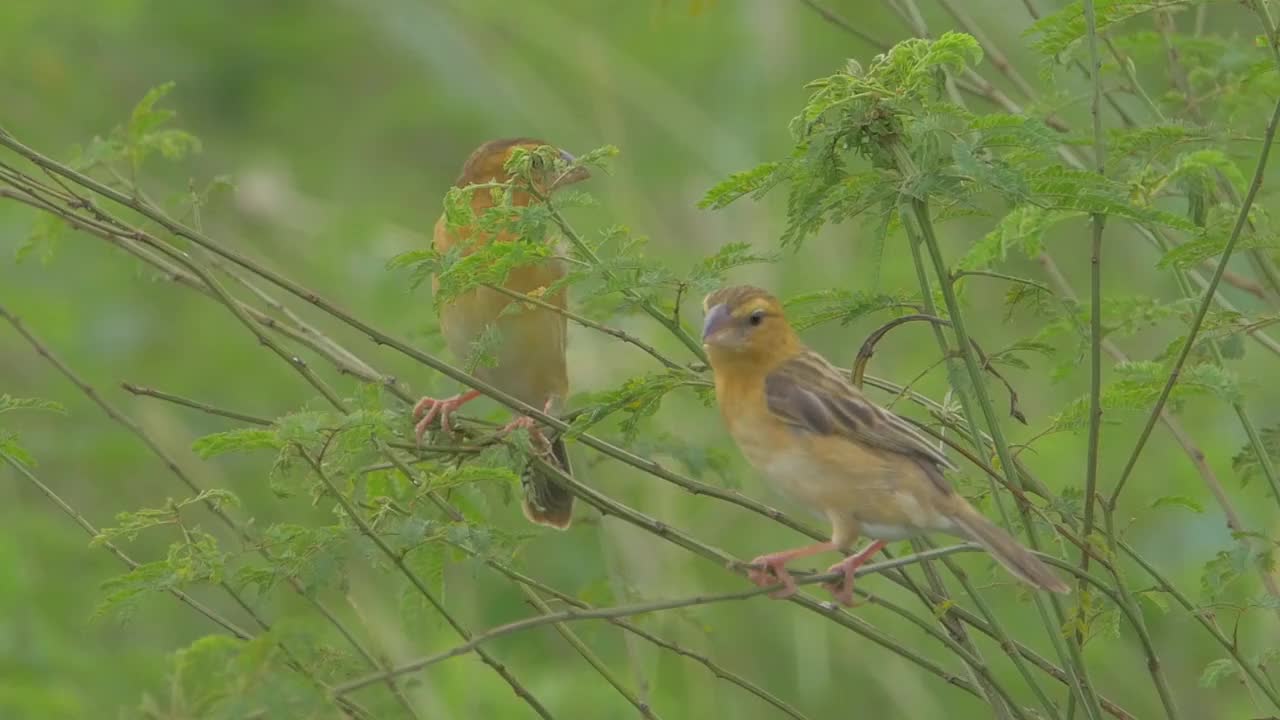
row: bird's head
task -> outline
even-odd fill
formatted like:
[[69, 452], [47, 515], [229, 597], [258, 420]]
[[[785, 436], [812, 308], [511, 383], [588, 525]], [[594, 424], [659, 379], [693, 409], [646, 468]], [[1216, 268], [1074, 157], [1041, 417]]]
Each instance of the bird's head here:
[[[468, 158], [455, 184], [457, 187], [490, 182], [507, 182], [512, 178], [505, 166], [517, 149], [523, 149], [532, 153], [539, 148], [550, 144], [534, 138], [509, 138], [490, 141], [477, 148]], [[557, 149], [555, 159], [536, 153], [531, 159], [534, 182], [539, 192], [546, 193], [567, 185], [587, 179], [591, 173], [584, 167], [574, 165], [575, 157], [566, 151]]]
[[766, 291], [755, 286], [742, 285], [723, 288], [708, 294], [703, 302], [705, 316], [702, 338], [713, 366], [726, 363], [754, 362], [771, 365], [794, 354], [799, 349], [799, 339], [785, 318], [780, 300]]

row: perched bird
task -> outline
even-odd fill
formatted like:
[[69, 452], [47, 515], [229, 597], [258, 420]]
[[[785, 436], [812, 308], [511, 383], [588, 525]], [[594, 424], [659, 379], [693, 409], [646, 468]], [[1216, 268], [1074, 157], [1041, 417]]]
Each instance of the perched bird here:
[[[458, 359], [465, 359], [490, 325], [498, 330], [498, 342], [492, 351], [496, 364], [476, 368], [474, 375], [524, 402], [556, 415], [568, 393], [566, 358], [567, 317], [550, 309], [522, 302], [491, 288], [480, 287], [453, 298], [440, 309], [440, 326], [450, 352]], [[533, 522], [561, 529], [569, 527], [574, 498], [567, 490], [529, 468], [524, 475], [523, 513]], [[460, 188], [475, 184], [512, 180], [504, 166], [518, 147], [532, 150], [548, 144], [533, 138], [498, 139], [481, 145], [467, 159], [454, 185]], [[552, 259], [511, 269], [502, 287], [514, 292], [537, 297], [549, 305], [564, 308], [567, 301], [565, 288], [549, 289], [568, 272], [562, 259]], [[464, 256], [490, 242], [509, 242], [517, 238], [506, 231], [494, 234], [467, 227], [450, 230], [443, 214], [434, 227], [433, 248], [442, 254], [459, 245]], [[471, 390], [445, 399], [424, 397], [413, 407], [418, 441], [437, 417], [446, 433], [451, 431], [450, 417], [460, 406], [482, 395], [479, 391]], [[571, 169], [556, 169], [540, 158], [533, 158], [534, 191], [544, 197], [563, 186], [586, 179], [590, 173], [562, 150], [559, 155]], [[470, 194], [470, 204], [477, 218], [495, 205], [492, 193], [482, 190]], [[504, 432], [525, 426], [538, 446], [546, 446], [545, 439], [530, 417], [519, 417], [503, 428]], [[566, 472], [570, 471], [567, 450], [559, 437], [551, 445], [551, 455]], [[537, 201], [534, 193], [516, 187], [512, 193], [512, 205], [525, 207]], [[440, 278], [432, 276], [433, 292], [439, 292]]]
[[782, 582], [777, 598], [793, 594], [797, 587], [785, 566], [789, 561], [827, 551], [850, 549], [859, 535], [874, 539], [869, 546], [828, 568], [843, 575], [841, 582], [831, 587], [838, 602], [852, 606], [853, 572], [889, 542], [936, 530], [977, 542], [1020, 580], [1041, 589], [1067, 593], [1068, 586], [1011, 536], [985, 518], [948, 484], [942, 469], [955, 467], [905, 420], [871, 402], [822, 356], [805, 346], [786, 319], [779, 301], [766, 291], [749, 285], [719, 289], [705, 297], [703, 339], [714, 375], [717, 400], [729, 431], [747, 459], [786, 495], [825, 516], [832, 526], [831, 541], [754, 558], [751, 580], [760, 586]]

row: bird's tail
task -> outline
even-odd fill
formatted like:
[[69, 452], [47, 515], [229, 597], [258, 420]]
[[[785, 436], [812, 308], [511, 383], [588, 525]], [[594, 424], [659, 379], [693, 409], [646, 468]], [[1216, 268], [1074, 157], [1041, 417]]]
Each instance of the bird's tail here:
[[1070, 587], [1046, 565], [1001, 528], [994, 524], [966, 502], [952, 517], [964, 536], [980, 545], [1014, 576], [1026, 583], [1037, 588], [1059, 593], [1070, 593]]
[[[526, 517], [532, 522], [563, 530], [571, 525], [574, 496], [556, 480], [539, 471], [536, 463], [530, 462], [526, 467], [522, 477], [522, 487], [523, 491], [522, 508]], [[548, 461], [558, 466], [566, 475], [573, 475], [568, 453], [562, 437], [556, 437], [551, 444], [551, 456]]]

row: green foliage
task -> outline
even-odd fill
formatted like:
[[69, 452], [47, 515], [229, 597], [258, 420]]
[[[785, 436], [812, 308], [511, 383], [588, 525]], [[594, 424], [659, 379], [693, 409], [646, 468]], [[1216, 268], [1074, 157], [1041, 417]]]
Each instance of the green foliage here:
[[[1170, 249], [1159, 261], [1158, 268], [1189, 269], [1222, 253], [1230, 236], [1239, 209], [1223, 204], [1218, 204], [1206, 209], [1200, 219], [1205, 230], [1190, 241]], [[1250, 249], [1280, 249], [1280, 238], [1272, 232], [1242, 234], [1235, 245], [1235, 251]]]
[[[61, 404], [51, 401], [38, 398], [26, 398], [14, 397], [8, 394], [0, 394], [0, 416], [10, 412], [30, 410], [52, 412], [65, 414], [65, 410]], [[37, 463], [36, 459], [30, 454], [20, 440], [18, 434], [6, 428], [0, 428], [0, 455], [7, 456], [29, 467], [34, 467]]]
[[[1235, 455], [1232, 459], [1232, 467], [1243, 484], [1247, 484], [1251, 480], [1263, 477], [1263, 469], [1256, 450], [1252, 445], [1246, 444]], [[1280, 463], [1280, 426], [1272, 426], [1259, 431], [1263, 450], [1274, 463]]]
[[791, 323], [798, 331], [837, 320], [843, 327], [871, 313], [883, 310], [894, 310], [902, 314], [919, 308], [919, 298], [908, 293], [888, 294], [876, 294], [859, 291], [835, 290], [825, 290], [792, 297], [785, 301]]
[[242, 565], [236, 571], [232, 580], [237, 588], [254, 590], [260, 595], [265, 595], [276, 589], [281, 582], [287, 580], [296, 581], [306, 594], [313, 595], [324, 589], [334, 587], [345, 580], [344, 566], [351, 549], [352, 534], [348, 529], [337, 526], [310, 527], [289, 523], [277, 523], [266, 528], [257, 544], [270, 558], [269, 562]]
[[704, 209], [721, 209], [747, 194], [757, 200], [782, 179], [778, 173], [780, 162], [766, 162], [746, 171], [733, 173], [707, 191], [703, 198], [699, 201], [698, 206]]
[[1162, 158], [1168, 153], [1184, 147], [1189, 144], [1213, 140], [1215, 136], [1205, 128], [1186, 122], [1173, 121], [1134, 127], [1111, 128], [1107, 130], [1106, 139], [1112, 171], [1126, 169], [1142, 164], [1147, 164]]
[[275, 430], [259, 428], [238, 428], [231, 430], [212, 434], [202, 437], [193, 443], [192, 450], [202, 458], [207, 459], [226, 453], [241, 452], [264, 449], [278, 450], [283, 444]]
[[[980, 59], [981, 51], [971, 36], [948, 32], [935, 41], [909, 40], [895, 45], [888, 53], [877, 56], [866, 70], [852, 61], [846, 71], [810, 83], [813, 92], [801, 113], [790, 124], [797, 144], [787, 161], [767, 163], [736, 175], [714, 187], [703, 199], [702, 206], [720, 208], [747, 194], [757, 198], [778, 185], [789, 185], [787, 228], [782, 237], [783, 246], [799, 244], [828, 223], [839, 223], [876, 208], [882, 225], [887, 225], [902, 176], [889, 171], [897, 165], [896, 152], [903, 146], [914, 147], [913, 139], [899, 137], [918, 128], [920, 135], [933, 134], [932, 118], [919, 116], [937, 108], [933, 100], [942, 70], [957, 70]], [[851, 173], [845, 154], [851, 153], [870, 159], [872, 170]]]
[[[1086, 23], [1082, 0], [1075, 0], [1059, 11], [1045, 16], [1031, 25], [1026, 34], [1038, 36], [1032, 43], [1033, 47], [1044, 55], [1064, 63], [1076, 50], [1086, 37]], [[1129, 19], [1167, 7], [1169, 3], [1156, 0], [1095, 0], [1096, 26], [1098, 34], [1104, 33], [1114, 26]]]
[[776, 262], [780, 256], [776, 253], [758, 253], [753, 250], [751, 244], [746, 242], [730, 242], [722, 246], [713, 254], [697, 261], [682, 281], [683, 285], [697, 292], [705, 293], [721, 285], [730, 270], [753, 264]]
[[[785, 293], [792, 322], [803, 331], [825, 323], [850, 351], [883, 317], [923, 311], [910, 248], [900, 241], [925, 199], [938, 226], [943, 266], [999, 272], [988, 277], [933, 278], [932, 299], [954, 278], [960, 313], [1037, 425], [1003, 428], [1026, 468], [1044, 549], [1073, 557], [1058, 528], [1078, 528], [1084, 440], [1050, 432], [1085, 427], [1090, 309], [1033, 260], [1057, 260], [1067, 284], [1086, 294], [1088, 215], [1107, 214], [1102, 333], [1134, 361], [1105, 367], [1102, 485], [1123, 460], [1181, 348], [1199, 297], [1180, 298], [1173, 272], [1220, 256], [1256, 158], [1261, 123], [1280, 87], [1270, 55], [1231, 36], [1247, 7], [1213, 6], [1206, 32], [1193, 34], [1183, 4], [1097, 0], [1108, 64], [1110, 45], [1125, 59], [1103, 69], [1106, 176], [1065, 167], [1063, 152], [1089, 163], [1088, 80], [1064, 67], [1051, 87], [1037, 87], [1023, 115], [992, 112], [970, 68], [1020, 102], [1024, 93], [986, 65], [974, 38], [943, 31], [934, 40], [911, 39], [811, 84], [788, 149], [713, 186], [698, 205], [714, 211], [746, 197], [786, 196], [776, 238], [700, 231], [679, 178], [749, 155], [740, 140], [777, 133], [777, 113], [725, 103], [747, 77], [765, 98], [794, 93], [796, 66], [748, 42], [737, 56], [727, 46], [740, 22], [663, 27], [660, 36], [695, 32], [717, 41], [656, 51], [631, 35], [604, 36], [590, 13], [494, 3], [412, 25], [426, 36], [385, 31], [402, 20], [355, 2], [334, 17], [283, 12], [264, 5], [241, 31], [196, 6], [158, 5], [139, 15], [130, 2], [94, 16], [57, 10], [57, 3], [18, 8], [18, 23], [0, 23], [0, 68], [13, 68], [13, 129], [62, 145], [119, 113], [112, 91], [133, 53], [200, 69], [179, 101], [193, 128], [207, 129], [217, 157], [200, 158], [197, 176], [234, 166], [246, 176], [221, 208], [213, 202], [230, 179], [190, 180], [155, 157], [178, 159], [201, 147], [173, 128], [170, 85], [149, 92], [120, 127], [75, 153], [75, 166], [131, 197], [163, 197], [168, 217], [203, 229], [392, 335], [432, 322], [421, 308], [406, 308], [402, 282], [415, 287], [435, 275], [438, 307], [520, 268], [563, 257], [573, 311], [643, 339], [664, 355], [696, 327], [699, 295], [768, 262], [767, 281]], [[28, 686], [110, 715], [148, 688], [137, 717], [337, 717], [328, 687], [374, 670], [352, 638], [384, 665], [443, 650], [455, 641], [435, 599], [473, 634], [524, 616], [519, 594], [484, 562], [500, 561], [551, 587], [611, 605], [739, 586], [582, 502], [568, 534], [525, 525], [517, 508], [521, 474], [538, 444], [522, 429], [503, 437], [492, 434], [511, 414], [500, 410], [415, 448], [402, 387], [421, 393], [436, 378], [271, 284], [261, 286], [333, 340], [397, 378], [395, 385], [355, 385], [320, 356], [296, 349], [342, 395], [349, 413], [334, 412], [301, 383], [284, 386], [269, 357], [185, 302], [159, 302], [88, 253], [49, 276], [37, 263], [0, 273], [10, 302], [107, 398], [124, 372], [214, 403], [273, 417], [271, 426], [225, 429], [225, 419], [151, 413], [150, 398], [123, 409], [167, 448], [190, 432], [207, 467], [183, 470], [216, 488], [164, 504], [164, 490], [139, 481], [136, 449], [117, 433], [6, 410], [53, 408], [0, 397], [0, 455], [34, 464], [14, 430], [50, 465], [50, 483], [94, 521], [120, 512], [95, 544], [111, 543], [142, 563], [103, 585], [100, 611], [148, 622], [84, 629], [87, 611], [51, 607], [108, 572], [49, 561], [50, 539], [67, 534], [22, 492], [12, 493], [9, 542], [0, 541], [0, 637], [20, 638], [7, 655], [0, 647], [0, 716], [48, 717]], [[576, 439], [585, 431], [678, 472], [750, 493], [758, 490], [738, 452], [721, 442], [708, 375], [681, 368], [644, 375], [623, 368], [653, 368], [649, 356], [585, 330], [587, 347], [572, 347], [573, 431], [568, 434], [578, 479], [692, 538], [745, 559], [788, 541], [765, 520], [655, 483], [630, 482]], [[1277, 601], [1259, 588], [1258, 574], [1274, 567], [1275, 538], [1242, 532], [1228, 548], [1210, 547], [1219, 501], [1200, 486], [1183, 461], [1148, 452], [1116, 509], [1120, 534], [1135, 549], [1157, 547], [1176, 535], [1187, 557], [1218, 552], [1203, 572], [1203, 596], [1189, 609], [1133, 563], [1111, 555], [1102, 521], [1088, 540], [1114, 562], [1091, 574], [1112, 584], [1111, 566], [1127, 579], [1137, 613], [1171, 614], [1151, 624], [1184, 662], [1164, 664], [1175, 696], [1198, 712], [1225, 717], [1257, 708], [1222, 680], [1275, 662], [1275, 650], [1245, 631], [1225, 647], [1198, 642], [1198, 624], [1172, 621], [1208, 612], [1244, 615]], [[772, 641], [763, 599], [717, 615], [708, 607], [637, 621], [766, 685], [813, 718], [840, 712], [833, 699], [874, 685], [859, 668], [884, 666], [862, 639], [832, 633], [826, 616], [798, 617], [786, 637], [829, 637], [858, 651], [832, 653], [830, 675], [848, 686], [833, 694], [825, 673], [804, 673], [806, 693], [785, 682], [801, 651]], [[1275, 398], [1259, 381], [1272, 359], [1245, 330], [1269, 330], [1274, 297], [1210, 310], [1169, 405], [1212, 463], [1236, 435], [1231, 401], [1263, 411]], [[568, 143], [581, 136], [584, 111], [602, 128], [616, 125], [600, 77], [626, 89], [627, 147], [637, 149], [599, 207], [574, 188], [558, 190], [549, 204], [519, 204], [572, 167], [608, 168], [608, 145], [568, 161], [551, 147], [513, 153], [510, 181], [449, 189], [467, 149], [480, 136], [513, 131], [491, 117], [494, 100]], [[523, 633], [484, 646], [558, 717], [629, 712], [552, 631]], [[508, 686], [474, 658], [458, 658], [400, 681], [421, 713], [508, 717], [527, 711]], [[1090, 669], [1141, 650], [1127, 614], [1092, 590], [1058, 628], [1088, 638]], [[19, 258], [47, 258], [83, 239], [57, 218], [0, 217]], [[258, 636], [251, 641], [202, 638], [175, 657], [167, 680], [154, 658], [176, 638], [208, 633], [206, 620], [160, 592], [184, 590]], [[617, 674], [646, 686], [656, 711], [711, 715], [728, 707], [702, 684]], [[1041, 50], [1067, 62], [1081, 56], [1080, 2], [1045, 18], [1033, 29]], [[934, 371], [911, 382], [945, 408], [932, 417], [953, 440], [966, 441], [957, 394], [979, 386]], [[876, 619], [876, 631], [915, 651], [915, 618], [972, 601], [958, 596], [937, 604], [885, 595], [901, 607]], [[609, 668], [641, 669], [654, 660], [602, 624], [571, 624]], [[428, 231], [437, 214], [461, 238], [469, 232], [503, 236], [481, 247], [410, 248], [391, 219]], [[1274, 260], [1277, 237], [1268, 210], [1273, 177], [1236, 248]], [[882, 371], [896, 383], [941, 360], [933, 343], [895, 343], [902, 363]], [[109, 64], [59, 52], [60, 37], [111, 37], [123, 49]], [[1162, 715], [1154, 693], [1132, 693], [1104, 672], [1094, 682], [1137, 717]], [[368, 717], [409, 717], [383, 684], [356, 694]], [[958, 488], [994, 517], [997, 491], [974, 472], [957, 473]], [[24, 394], [47, 394], [21, 351], [0, 350]], [[935, 716], [947, 698], [891, 692], [904, 716]], [[798, 22], [817, 56], [848, 51], [847, 39]], [[1034, 613], [999, 614], [1012, 640], [1044, 636]], [[486, 53], [483, 64], [456, 51], [500, 28], [509, 53]], [[456, 361], [467, 370], [492, 362], [496, 328]], [[1182, 589], [1197, 569], [1169, 554], [1152, 565]], [[806, 242], [858, 243], [852, 270]], [[237, 282], [225, 285], [284, 324], [292, 317]], [[239, 528], [215, 536], [205, 506], [225, 507]], [[169, 239], [154, 222], [105, 202], [100, 208]], [[1256, 452], [1245, 447], [1234, 462], [1243, 481], [1258, 473]], [[173, 48], [208, 36], [238, 38], [172, 56]], [[893, 682], [932, 687], [935, 679], [909, 667]], [[101, 98], [51, 97], [97, 80]], [[742, 718], [773, 716], [770, 708], [730, 700]], [[370, 258], [400, 253], [387, 266], [401, 276], [367, 272]], [[1139, 225], [1173, 248], [1157, 262]], [[644, 27], [629, 3], [610, 27]], [[1264, 450], [1280, 461], [1280, 428], [1264, 432]], [[1018, 674], [1001, 671], [994, 678], [1024, 698]], [[548, 40], [570, 34], [589, 62]], [[1002, 46], [1007, 23], [976, 22]], [[140, 669], [123, 664], [130, 647], [150, 660]], [[202, 263], [206, 255], [180, 238], [173, 246]], [[1007, 578], [977, 588], [986, 597], [1004, 593]], [[1031, 667], [1056, 702], [1063, 688]], [[324, 73], [333, 91], [315, 94], [312, 74]], [[619, 224], [653, 228], [655, 243]], [[723, 127], [698, 122], [703, 103]], [[333, 96], [361, 112], [334, 112]], [[92, 468], [91, 477], [65, 476], [68, 468]]]
[[1033, 205], [1017, 206], [1003, 217], [994, 230], [972, 246], [964, 257], [957, 263], [961, 269], [979, 269], [992, 267], [1006, 260], [1010, 250], [1016, 249], [1026, 257], [1034, 257], [1042, 251], [1045, 231], [1058, 223], [1083, 216], [1083, 212], [1068, 210], [1053, 210]]
[[1161, 496], [1151, 503], [1151, 509], [1157, 509], [1167, 507], [1175, 507], [1185, 509], [1197, 514], [1203, 514], [1205, 510], [1203, 503], [1196, 499], [1191, 497], [1179, 495]]
[[170, 82], [151, 89], [135, 107], [124, 130], [125, 148], [134, 170], [140, 168], [147, 156], [158, 151], [167, 159], [176, 160], [201, 150], [201, 144], [198, 138], [184, 131], [162, 127], [177, 115], [174, 111], [155, 107], [173, 89], [174, 83]]
[[177, 577], [166, 561], [158, 561], [140, 565], [124, 575], [113, 578], [102, 584], [103, 596], [95, 611], [95, 617], [113, 613], [119, 621], [125, 622], [131, 619], [136, 612], [139, 598], [147, 593], [166, 592], [177, 586]]
[[236, 506], [239, 502], [236, 496], [224, 489], [207, 489], [194, 496], [177, 501], [169, 500], [165, 507], [119, 513], [116, 517], [117, 526], [101, 529], [94, 539], [94, 544], [101, 544], [123, 538], [132, 541], [141, 531], [164, 526], [178, 526], [182, 524], [182, 510], [195, 505], [207, 505], [212, 509], [221, 509], [228, 506]]
[[[415, 576], [425, 583], [435, 597], [442, 601], [446, 599], [445, 569], [451, 560], [457, 560], [451, 556], [441, 534], [437, 541], [420, 543], [411, 551], [406, 551], [404, 560]], [[441, 616], [415, 585], [407, 580], [398, 583], [397, 608], [408, 632], [439, 632], [443, 624]], [[419, 519], [411, 519], [425, 536], [429, 524]]]
[[736, 487], [740, 482], [728, 471], [733, 467], [731, 454], [722, 448], [699, 443], [693, 443], [668, 433], [651, 432], [643, 436], [637, 437], [629, 447], [632, 451], [648, 457], [666, 456], [675, 459], [681, 464], [683, 473], [691, 477], [702, 480], [715, 479], [731, 487]]
[[1239, 667], [1232, 658], [1219, 658], [1209, 663], [1204, 669], [1199, 679], [1199, 686], [1205, 688], [1215, 688], [1224, 680], [1239, 674]]
[[[444, 201], [443, 217], [447, 230], [455, 239], [443, 253], [436, 248], [401, 253], [388, 262], [388, 269], [407, 269], [412, 286], [416, 287], [429, 278], [433, 278], [435, 287], [434, 301], [437, 308], [457, 297], [486, 284], [502, 285], [509, 274], [518, 268], [547, 261], [565, 250], [554, 209], [544, 202], [517, 201], [517, 195], [528, 196], [531, 192], [535, 200], [541, 199], [546, 188], [558, 178], [578, 167], [604, 167], [617, 150], [610, 145], [590, 152], [569, 165], [554, 148], [543, 146], [532, 152], [516, 147], [506, 165], [510, 180], [449, 188]], [[560, 206], [583, 205], [591, 203], [589, 195], [557, 193], [555, 203]], [[476, 243], [477, 238], [497, 238], [498, 242]]]
[[1228, 590], [1230, 585], [1250, 569], [1252, 552], [1244, 537], [1236, 536], [1236, 541], [1229, 550], [1219, 550], [1212, 559], [1203, 566], [1200, 585], [1203, 596], [1211, 600], [1221, 598]]
[[165, 126], [176, 117], [177, 112], [157, 106], [175, 87], [173, 81], [151, 88], [134, 107], [126, 123], [113, 129], [106, 139], [95, 136], [86, 149], [76, 151], [72, 166], [84, 170], [110, 168], [117, 162], [125, 162], [132, 177], [137, 175], [148, 158], [157, 152], [166, 160], [179, 160], [201, 151], [202, 145], [200, 139], [185, 131]]
[[[1105, 422], [1116, 421], [1106, 415], [1119, 411], [1149, 410], [1161, 392], [1168, 376], [1168, 368], [1163, 364], [1150, 361], [1135, 361], [1117, 364], [1114, 370], [1119, 379], [1105, 385], [1101, 396]], [[1197, 396], [1207, 396], [1233, 403], [1241, 398], [1239, 383], [1234, 373], [1218, 366], [1205, 364], [1185, 367], [1177, 383], [1169, 395], [1167, 407], [1176, 413], [1187, 399]], [[1053, 427], [1058, 430], [1080, 430], [1086, 428], [1088, 420], [1089, 397], [1076, 399], [1054, 418]]]
[[589, 407], [574, 419], [570, 434], [581, 433], [619, 412], [624, 413], [619, 426], [628, 442], [633, 441], [641, 429], [640, 422], [657, 413], [665, 396], [680, 388], [689, 387], [698, 389], [704, 401], [709, 404], [711, 388], [705, 381], [699, 380], [682, 371], [666, 371], [629, 379], [614, 390], [591, 394], [587, 400]]
[[16, 434], [4, 429], [0, 429], [0, 456], [6, 456], [15, 460], [27, 466], [32, 466], [36, 465], [36, 460], [26, 449], [19, 440]]
[[469, 373], [474, 374], [478, 368], [487, 367], [495, 367], [498, 363], [497, 351], [499, 350], [502, 337], [500, 329], [494, 324], [488, 324], [471, 344], [467, 355], [463, 362], [463, 368]]
[[14, 397], [7, 394], [0, 394], [0, 414], [22, 410], [32, 410], [45, 411], [65, 414], [65, 408], [59, 403], [38, 398], [24, 398]]
[[67, 227], [66, 223], [55, 215], [41, 215], [35, 221], [33, 229], [26, 239], [14, 252], [14, 261], [21, 262], [32, 256], [37, 256], [44, 265], [52, 261], [61, 243]]
[[201, 720], [236, 720], [255, 717], [284, 717], [308, 720], [332, 717], [334, 711], [323, 690], [288, 668], [289, 659], [273, 634], [265, 634], [247, 642], [216, 635], [203, 637], [173, 656], [170, 684], [171, 691], [160, 698], [147, 695], [135, 713], [136, 718], [189, 718]]

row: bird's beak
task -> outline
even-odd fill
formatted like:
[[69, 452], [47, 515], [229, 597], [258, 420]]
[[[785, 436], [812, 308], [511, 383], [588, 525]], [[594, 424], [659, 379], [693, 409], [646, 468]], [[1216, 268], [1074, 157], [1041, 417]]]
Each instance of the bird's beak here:
[[[555, 179], [552, 183], [550, 189], [554, 190], [564, 186], [568, 185], [588, 179], [591, 175], [589, 170], [584, 166], [577, 166], [572, 168]], [[576, 158], [571, 154], [566, 151], [560, 150], [561, 157], [567, 164], [572, 165], [576, 162]]]
[[726, 305], [722, 303], [714, 306], [709, 309], [705, 318], [702, 335], [702, 339], [704, 343], [710, 338], [730, 323], [732, 319], [731, 313]]

